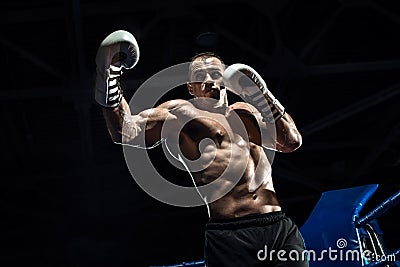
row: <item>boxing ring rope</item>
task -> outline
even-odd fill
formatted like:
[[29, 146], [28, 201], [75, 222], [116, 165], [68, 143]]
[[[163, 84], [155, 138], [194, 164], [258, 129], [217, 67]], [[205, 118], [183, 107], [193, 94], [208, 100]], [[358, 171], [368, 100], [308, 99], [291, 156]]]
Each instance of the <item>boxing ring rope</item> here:
[[173, 265], [169, 265], [153, 266], [149, 266], [152, 267], [182, 267], [186, 266], [197, 267], [205, 267], [205, 261], [203, 260], [197, 260], [199, 261], [184, 262], [177, 264]]
[[[400, 203], [400, 190], [399, 190], [391, 196], [386, 199], [380, 204], [364, 216], [356, 221], [356, 227], [358, 228], [363, 226], [374, 220], [379, 218], [381, 216], [389, 209], [394, 206], [395, 206]], [[366, 265], [366, 267], [377, 267], [384, 266], [391, 263], [386, 258], [386, 260], [382, 260], [374, 262], [372, 262]], [[386, 254], [396, 258], [396, 260], [398, 260], [400, 256], [400, 249], [396, 249], [396, 250], [386, 253]]]
[[383, 214], [390, 208], [400, 203], [400, 191], [399, 191], [394, 194], [385, 200], [379, 205], [363, 217], [358, 220], [357, 219], [356, 226], [359, 227], [366, 224], [371, 221], [378, 218]]

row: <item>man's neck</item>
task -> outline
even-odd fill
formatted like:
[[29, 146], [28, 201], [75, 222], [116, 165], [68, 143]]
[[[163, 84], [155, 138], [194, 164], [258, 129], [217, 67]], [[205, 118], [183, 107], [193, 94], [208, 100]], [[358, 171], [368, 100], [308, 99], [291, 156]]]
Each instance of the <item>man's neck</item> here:
[[214, 99], [210, 98], [194, 98], [194, 99], [190, 101], [195, 107], [201, 110], [202, 110], [215, 113], [225, 114], [227, 108], [226, 104], [222, 104], [218, 101]]

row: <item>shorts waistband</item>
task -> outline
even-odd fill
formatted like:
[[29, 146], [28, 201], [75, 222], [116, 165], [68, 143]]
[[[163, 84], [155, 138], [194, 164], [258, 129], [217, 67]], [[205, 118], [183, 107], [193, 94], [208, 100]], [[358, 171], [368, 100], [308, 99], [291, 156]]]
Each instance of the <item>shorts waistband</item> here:
[[250, 226], [254, 227], [259, 226], [264, 226], [278, 221], [286, 217], [283, 211], [276, 211], [267, 213], [247, 215], [242, 217], [233, 218], [215, 219], [211, 219], [206, 225], [206, 230], [219, 229], [223, 230], [224, 229], [233, 229], [242, 228]]

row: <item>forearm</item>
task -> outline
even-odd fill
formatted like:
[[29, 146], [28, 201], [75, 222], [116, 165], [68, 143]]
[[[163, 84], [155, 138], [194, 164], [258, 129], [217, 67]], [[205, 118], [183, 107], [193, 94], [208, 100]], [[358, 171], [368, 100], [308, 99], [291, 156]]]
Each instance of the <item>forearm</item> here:
[[279, 151], [284, 152], [291, 152], [297, 149], [301, 146], [302, 142], [302, 138], [292, 118], [286, 111], [284, 107], [272, 94], [269, 90], [264, 90], [263, 95], [266, 100], [265, 106], [267, 106], [261, 114], [264, 122], [269, 123], [275, 123], [276, 133], [276, 146]]
[[[102, 111], [109, 133], [113, 142], [118, 143], [122, 143], [123, 132], [126, 136], [127, 134], [131, 135], [130, 138], [134, 138], [137, 133], [136, 127], [131, 122], [131, 115], [130, 108], [128, 104], [123, 97], [118, 106], [111, 108], [103, 108]], [[133, 129], [127, 129], [128, 125]]]
[[297, 128], [291, 116], [286, 112], [283, 116], [275, 122], [276, 132], [276, 139], [277, 149], [282, 152], [291, 152], [299, 148], [302, 144], [302, 137]]

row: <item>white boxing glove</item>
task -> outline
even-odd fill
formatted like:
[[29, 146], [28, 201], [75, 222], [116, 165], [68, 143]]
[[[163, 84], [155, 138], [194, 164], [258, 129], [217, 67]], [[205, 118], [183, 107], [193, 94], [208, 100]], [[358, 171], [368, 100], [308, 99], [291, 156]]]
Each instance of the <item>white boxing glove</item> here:
[[251, 104], [257, 108], [263, 116], [264, 119], [270, 122], [279, 120], [285, 113], [285, 109], [267, 88], [265, 81], [262, 78], [254, 69], [247, 65], [238, 63], [229, 66], [224, 72], [223, 79], [226, 89], [242, 97], [247, 103]]
[[129, 32], [122, 30], [118, 30], [108, 35], [104, 40], [103, 40], [98, 49], [95, 60], [96, 64], [95, 101], [104, 107], [117, 107], [122, 98], [122, 91], [119, 83], [119, 79], [122, 73], [122, 69], [132, 69], [138, 62], [140, 53], [138, 44], [134, 36]]

